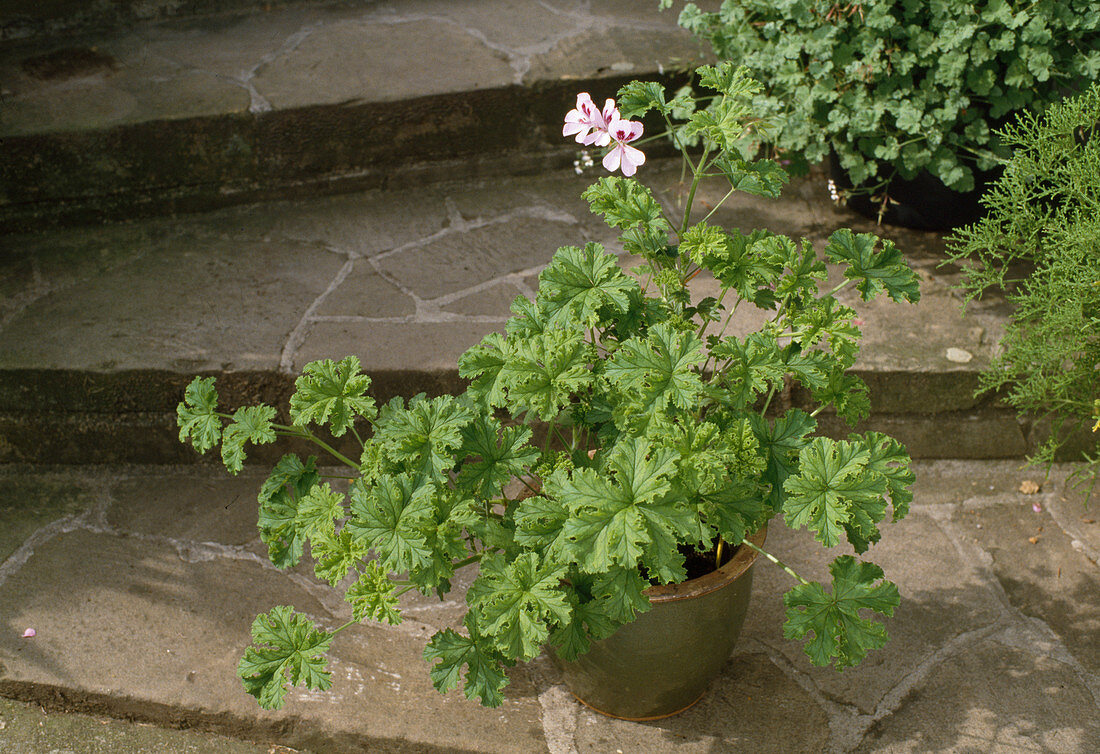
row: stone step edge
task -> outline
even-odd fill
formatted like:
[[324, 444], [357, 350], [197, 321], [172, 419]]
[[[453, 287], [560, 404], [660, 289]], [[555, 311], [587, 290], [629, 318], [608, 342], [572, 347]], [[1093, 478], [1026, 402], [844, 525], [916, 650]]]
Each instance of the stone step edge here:
[[[0, 463], [110, 464], [115, 463], [201, 463], [204, 457], [179, 442], [174, 410], [194, 374], [149, 370], [98, 372], [72, 370], [6, 370], [0, 373]], [[1022, 458], [1036, 449], [1041, 432], [1031, 422], [1017, 418], [1016, 412], [990, 397], [973, 398], [976, 373], [963, 371], [932, 373], [854, 371], [871, 386], [872, 416], [853, 428], [830, 412], [817, 416], [821, 433], [840, 439], [855, 431], [879, 430], [903, 442], [913, 458]], [[262, 402], [276, 407], [286, 422], [286, 407], [295, 376], [273, 371], [202, 373], [217, 378], [221, 406], [229, 410]], [[434, 395], [459, 392], [466, 386], [455, 370], [428, 371], [406, 370], [372, 373], [371, 395], [381, 404], [396, 395], [409, 396], [422, 392]], [[284, 441], [250, 450], [250, 462], [273, 463], [286, 452], [315, 453], [312, 445]], [[810, 404], [794, 389], [773, 401], [776, 411]], [[347, 436], [336, 443], [340, 449], [355, 453]], [[216, 461], [216, 454], [207, 454], [206, 460]]]
[[[590, 91], [596, 99], [613, 96], [622, 85], [636, 78], [660, 81], [673, 89], [687, 81], [685, 74], [653, 71], [622, 76], [570, 79], [414, 98], [401, 101], [321, 105], [258, 113], [223, 114], [174, 120], [158, 120], [85, 131], [5, 136], [0, 163], [0, 233], [30, 232], [48, 226], [80, 225], [181, 212], [195, 212], [257, 201], [420, 185], [437, 181], [526, 174], [569, 167], [581, 147], [561, 136], [561, 123], [579, 91]], [[672, 154], [671, 145], [653, 145], [653, 157]]]
[[75, 2], [64, 4], [68, 7], [54, 7], [55, 15], [37, 15], [26, 10], [11, 10], [8, 17], [0, 19], [0, 41], [35, 39], [55, 39], [78, 34], [129, 27], [139, 23], [172, 19], [210, 17], [232, 17], [266, 12], [273, 7], [331, 4], [331, 0], [146, 0], [142, 2], [86, 3]]
[[[336, 751], [345, 750], [349, 743], [347, 736], [327, 729], [312, 721], [284, 712], [277, 717], [248, 716], [224, 713], [212, 714], [199, 707], [177, 706], [118, 693], [93, 693], [50, 684], [13, 680], [0, 680], [0, 697], [17, 701], [35, 704], [49, 711], [61, 713], [81, 713], [147, 723], [161, 727], [207, 731], [242, 741], [268, 742], [279, 741], [280, 745], [273, 745], [271, 751], [281, 750], [285, 746], [300, 747], [304, 750]], [[359, 734], [354, 737], [354, 749], [364, 751], [414, 751], [432, 753], [478, 754], [450, 747], [443, 749], [397, 737], [382, 737]]]

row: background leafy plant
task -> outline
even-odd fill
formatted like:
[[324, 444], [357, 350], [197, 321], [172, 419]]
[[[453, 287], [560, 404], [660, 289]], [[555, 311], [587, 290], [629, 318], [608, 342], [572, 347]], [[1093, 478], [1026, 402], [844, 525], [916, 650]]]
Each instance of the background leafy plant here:
[[[841, 229], [828, 238], [822, 257], [810, 243], [763, 231], [727, 230], [691, 216], [695, 191], [703, 178], [725, 179], [731, 188], [774, 197], [788, 177], [775, 162], [747, 160], [742, 147], [768, 130], [751, 112], [758, 87], [743, 70], [727, 64], [699, 69], [699, 80], [713, 92], [704, 110], [684, 91], [669, 99], [661, 87], [634, 81], [619, 93], [625, 118], [656, 110], [682, 147], [689, 139], [699, 146], [682, 154], [692, 179], [678, 222], [640, 182], [616, 177], [598, 179], [583, 196], [644, 262], [631, 276], [601, 244], [561, 247], [541, 274], [535, 301], [517, 297], [504, 333], [492, 333], [460, 357], [458, 368], [470, 385], [462, 396], [395, 398], [380, 408], [367, 394], [369, 382], [355, 357], [307, 364], [290, 401], [290, 425], [277, 424], [271, 406], [220, 412], [212, 378], [195, 378], [178, 409], [180, 438], [204, 452], [221, 443], [226, 467], [236, 474], [250, 444], [285, 435], [309, 439], [354, 473], [346, 495], [333, 489], [314, 459], [285, 455], [260, 490], [259, 530], [274, 564], [285, 568], [299, 563], [308, 545], [316, 576], [344, 590], [354, 621], [329, 631], [281, 606], [258, 618], [239, 670], [245, 689], [267, 707], [282, 706], [287, 682], [328, 688], [324, 654], [336, 633], [359, 620], [401, 621], [399, 597], [410, 590], [445, 595], [458, 568], [478, 562], [479, 572], [467, 591], [463, 632], [449, 627], [434, 634], [424, 650], [434, 685], [444, 692], [462, 685], [466, 696], [493, 707], [502, 703], [508, 665], [533, 659], [547, 646], [571, 660], [649, 607], [644, 591], [651, 584], [684, 581], [686, 556], [693, 550], [716, 559], [738, 545], [755, 549], [796, 579], [787, 597], [786, 636], [804, 640], [814, 663], [850, 666], [886, 641], [886, 630], [866, 612], [892, 615], [899, 592], [878, 567], [847, 554], [833, 561], [829, 587], [808, 580], [746, 538], [780, 514], [789, 526], [808, 528], [826, 548], [845, 540], [860, 555], [879, 538], [881, 521], [904, 517], [911, 499], [909, 457], [896, 441], [872, 431], [839, 441], [813, 436], [817, 414], [829, 407], [853, 422], [869, 411], [865, 384], [848, 373], [860, 351], [855, 312], [835, 297], [850, 285], [866, 300], [883, 293], [896, 301], [918, 301], [918, 281], [891, 242]], [[819, 406], [770, 415], [772, 397], [793, 381], [807, 387]], [[772, 316], [757, 332], [741, 337], [724, 333], [739, 306], [755, 306]], [[358, 458], [346, 457], [314, 433], [313, 424], [356, 437]], [[696, 301], [688, 283], [707, 269], [719, 282], [719, 296]], [[827, 259], [842, 268], [845, 280], [829, 291], [819, 291]]]
[[[956, 233], [949, 241], [950, 261], [962, 265], [966, 299], [979, 298], [990, 290], [1004, 293], [1015, 308], [1000, 345], [1001, 353], [981, 376], [982, 391], [1003, 391], [1007, 401], [1025, 415], [1053, 418], [1053, 434], [1031, 459], [1037, 463], [1050, 463], [1071, 432], [1092, 426], [1100, 413], [1100, 157], [1100, 85], [1095, 84], [1084, 93], [1052, 106], [1043, 114], [1024, 113], [1001, 132], [1001, 138], [1014, 152], [1004, 174], [982, 198], [990, 212], [983, 220]], [[1085, 474], [1094, 479], [1100, 457], [1095, 451], [1085, 453]]]
[[756, 113], [777, 118], [778, 129], [772, 147], [798, 173], [834, 152], [853, 183], [877, 192], [896, 175], [909, 179], [924, 169], [957, 191], [969, 191], [974, 185], [973, 169], [990, 170], [1001, 153], [994, 129], [1013, 113], [1027, 108], [1037, 112], [1066, 93], [1100, 77], [1100, 0], [872, 0], [840, 3], [829, 0], [725, 0], [717, 12], [704, 12], [693, 3], [685, 3], [679, 23], [711, 43], [718, 57], [747, 66], [765, 89], [753, 102]]

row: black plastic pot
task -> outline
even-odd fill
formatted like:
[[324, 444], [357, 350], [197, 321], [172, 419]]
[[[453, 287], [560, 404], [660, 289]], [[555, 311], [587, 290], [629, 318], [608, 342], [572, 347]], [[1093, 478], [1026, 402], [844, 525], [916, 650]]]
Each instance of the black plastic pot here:
[[[986, 210], [979, 201], [986, 188], [999, 177], [1003, 169], [998, 167], [989, 171], [975, 171], [975, 188], [969, 192], [959, 192], [949, 188], [940, 180], [926, 171], [919, 172], [913, 179], [894, 178], [886, 189], [891, 201], [881, 219], [881, 223], [919, 230], [945, 231], [974, 223], [983, 217]], [[880, 203], [864, 192], [848, 197], [847, 206], [869, 219], [878, 220]], [[850, 189], [854, 187], [834, 154], [829, 161], [830, 176], [838, 189]], [[884, 165], [879, 173], [888, 175], [891, 169]]]
[[[554, 657], [563, 673], [566, 684], [575, 697], [589, 707], [608, 716], [631, 720], [650, 720], [674, 715], [695, 704], [728, 660], [747, 613], [752, 577], [751, 569], [757, 553], [746, 547], [739, 547], [733, 558], [718, 570], [687, 582], [653, 587], [645, 591], [653, 607], [616, 631], [611, 637], [593, 643], [591, 649], [572, 663]], [[757, 546], [764, 544], [766, 529], [748, 538]]]

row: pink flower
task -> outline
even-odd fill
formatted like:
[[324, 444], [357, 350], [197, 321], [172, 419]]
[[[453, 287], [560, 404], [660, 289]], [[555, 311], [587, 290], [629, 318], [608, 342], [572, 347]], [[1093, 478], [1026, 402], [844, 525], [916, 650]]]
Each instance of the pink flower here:
[[637, 166], [644, 164], [645, 156], [641, 151], [628, 145], [642, 135], [643, 127], [641, 122], [629, 121], [616, 118], [610, 122], [607, 129], [614, 146], [603, 159], [603, 166], [608, 170], [613, 172], [621, 167], [623, 175], [630, 177], [636, 172]]
[[607, 146], [611, 138], [607, 132], [608, 124], [619, 117], [618, 112], [613, 99], [607, 99], [602, 111], [598, 109], [588, 93], [584, 92], [578, 94], [576, 108], [572, 110], [566, 115], [563, 136], [575, 135], [576, 143], [587, 145]]

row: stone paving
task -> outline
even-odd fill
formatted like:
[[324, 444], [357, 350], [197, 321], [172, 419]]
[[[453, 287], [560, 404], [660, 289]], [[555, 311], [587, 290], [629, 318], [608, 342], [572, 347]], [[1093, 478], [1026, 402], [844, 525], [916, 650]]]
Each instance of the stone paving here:
[[[234, 672], [253, 615], [277, 604], [292, 604], [329, 628], [346, 621], [349, 613], [334, 591], [314, 580], [307, 562], [284, 574], [267, 565], [255, 531], [255, 493], [264, 473], [249, 467], [236, 479], [199, 467], [3, 467], [0, 474], [0, 695], [43, 706], [47, 716], [60, 710], [158, 724], [149, 735], [170, 735], [173, 727], [211, 734], [208, 751], [236, 751], [214, 735], [308, 751], [683, 752], [1093, 752], [1100, 749], [1100, 530], [1097, 511], [1064, 484], [1068, 467], [1057, 467], [1050, 480], [1008, 461], [917, 461], [914, 509], [868, 553], [899, 585], [903, 604], [888, 623], [891, 641], [862, 665], [842, 673], [811, 666], [797, 645], [781, 638], [782, 594], [790, 585], [787, 575], [763, 562], [756, 567], [752, 605], [742, 638], [719, 679], [699, 704], [676, 718], [645, 724], [607, 719], [574, 703], [546, 657], [512, 670], [508, 702], [488, 711], [454, 693], [442, 697], [431, 688], [421, 652], [426, 638], [439, 627], [457, 626], [466, 572], [446, 603], [414, 595], [405, 601], [406, 621], [399, 626], [359, 625], [340, 634], [333, 651], [334, 686], [328, 694], [294, 690], [282, 712], [263, 712], [241, 689]], [[778, 524], [769, 533], [770, 548], [798, 569], [820, 578], [833, 555]], [[0, 751], [28, 740], [26, 718], [0, 705]], [[1025, 479], [1041, 483], [1038, 493], [1020, 492]]]

